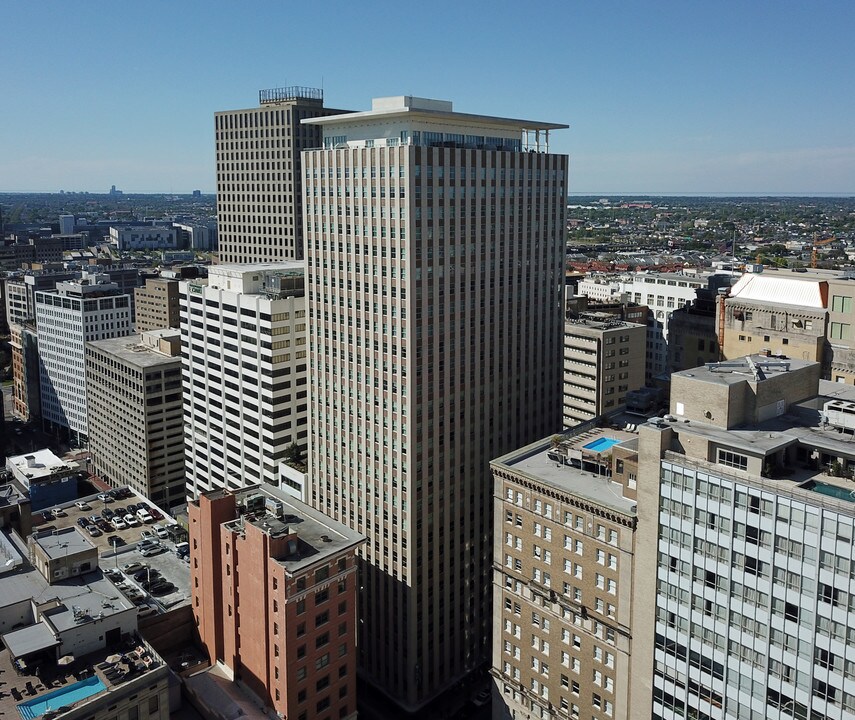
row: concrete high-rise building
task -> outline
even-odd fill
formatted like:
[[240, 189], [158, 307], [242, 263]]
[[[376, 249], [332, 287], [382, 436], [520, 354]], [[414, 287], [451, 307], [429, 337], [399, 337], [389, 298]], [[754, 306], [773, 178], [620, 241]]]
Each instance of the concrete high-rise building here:
[[855, 619], [852, 582], [855, 515], [851, 478], [855, 462], [852, 442], [855, 393], [851, 387], [820, 380], [820, 364], [796, 359], [782, 361], [757, 355], [675, 373], [672, 377], [671, 419], [656, 419], [638, 428], [638, 529], [636, 542], [630, 690], [634, 718], [786, 718], [850, 718], [855, 716], [855, 645], [851, 642]]
[[141, 332], [169, 327], [174, 328], [180, 327], [180, 292], [179, 283], [176, 279], [160, 278], [147, 278], [144, 287], [135, 288], [135, 324], [137, 332]]
[[59, 216], [59, 227], [60, 235], [72, 235], [75, 231], [75, 216], [72, 214], [63, 214]]
[[78, 274], [72, 271], [61, 272], [31, 271], [7, 278], [5, 291], [6, 299], [6, 313], [9, 324], [22, 324], [35, 322], [35, 295], [37, 291], [54, 291], [57, 283], [73, 279]]
[[80, 439], [88, 435], [85, 379], [85, 342], [129, 335], [132, 331], [130, 296], [119, 294], [118, 285], [109, 282], [106, 275], [83, 273], [81, 279], [57, 283], [55, 292], [39, 291], [35, 293], [35, 303], [40, 361], [40, 384], [42, 419], [51, 430], [67, 429]]
[[215, 113], [218, 234], [219, 260], [223, 263], [267, 263], [303, 259], [303, 242], [301, 150], [320, 146], [321, 131], [317, 126], [302, 124], [301, 120], [346, 112], [323, 107], [323, 90], [296, 86], [259, 91], [259, 108]]
[[586, 313], [578, 318], [566, 322], [564, 334], [564, 392], [564, 427], [569, 428], [605, 414], [612, 414], [625, 408], [627, 393], [645, 386], [645, 372], [647, 325], [625, 322], [605, 313]]
[[308, 430], [306, 315], [304, 264], [297, 262], [269, 264], [211, 266], [208, 279], [182, 283], [181, 333], [184, 358], [183, 375], [185, 404], [187, 493], [190, 498], [213, 489], [234, 489], [261, 482], [281, 486], [302, 499], [304, 486], [279, 467], [294, 443], [305, 452]]
[[297, 720], [356, 717], [356, 550], [365, 538], [275, 488], [261, 484], [235, 493], [220, 490], [203, 493], [188, 505], [193, 611], [201, 642], [212, 664], [219, 662], [279, 717]]
[[490, 660], [492, 524], [490, 460], [561, 428], [562, 335], [567, 157], [548, 153], [549, 131], [567, 126], [454, 112], [450, 102], [408, 97], [374, 99], [373, 110], [304, 121], [323, 129], [323, 148], [303, 152], [311, 386], [310, 504], [369, 537], [362, 558], [359, 653], [362, 676], [406, 710], [418, 709]]
[[634, 646], [632, 636], [633, 560], [635, 552], [637, 465], [637, 434], [599, 429], [587, 422], [567, 435], [534, 443], [493, 461], [494, 485], [494, 531], [493, 719], [530, 718], [561, 720], [565, 718], [626, 719], [637, 717], [629, 700], [629, 667]]
[[114, 487], [128, 486], [163, 508], [185, 504], [183, 395], [182, 390], [182, 362], [180, 354], [180, 332], [176, 329], [150, 331], [143, 334], [89, 342], [86, 348], [86, 385], [90, 452], [94, 473]]

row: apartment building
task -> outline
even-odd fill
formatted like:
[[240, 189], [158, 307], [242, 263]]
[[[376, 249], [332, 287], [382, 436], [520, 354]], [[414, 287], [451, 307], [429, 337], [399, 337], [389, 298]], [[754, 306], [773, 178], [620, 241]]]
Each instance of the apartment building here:
[[171, 329], [149, 331], [141, 334], [91, 342], [86, 345], [86, 388], [89, 417], [89, 451], [94, 473], [113, 487], [128, 486], [164, 509], [185, 503], [184, 427], [182, 393], [182, 362], [180, 354], [180, 331]]
[[625, 406], [627, 393], [645, 386], [645, 375], [647, 325], [625, 322], [605, 313], [586, 313], [579, 317], [566, 322], [564, 336], [564, 427], [569, 428], [605, 414], [613, 414]]
[[633, 644], [630, 697], [636, 718], [833, 718], [851, 718], [855, 712], [855, 663], [852, 547], [855, 519], [851, 479], [855, 463], [852, 447], [855, 390], [820, 379], [821, 366], [814, 362], [753, 356], [673, 374], [671, 413], [638, 428], [638, 517], [634, 577]]
[[80, 441], [88, 435], [88, 419], [86, 403], [85, 344], [91, 341], [129, 335], [132, 331], [131, 303], [128, 295], [119, 294], [118, 286], [102, 274], [84, 273], [80, 279], [57, 283], [55, 292], [39, 291], [34, 294], [39, 343], [41, 412], [46, 428], [55, 431], [71, 433]]
[[180, 328], [180, 290], [178, 280], [166, 278], [147, 278], [144, 287], [139, 287], [134, 289], [136, 312], [135, 324], [137, 332], [142, 332], [164, 328]]
[[598, 429], [588, 422], [563, 436], [542, 440], [493, 461], [494, 488], [493, 661], [493, 719], [502, 720], [513, 718], [636, 718], [629, 700], [629, 670], [632, 647], [632, 597], [636, 520], [637, 436], [631, 433]]
[[302, 499], [304, 484], [279, 468], [293, 444], [305, 451], [308, 436], [306, 314], [304, 265], [300, 262], [280, 263], [212, 266], [207, 280], [193, 280], [182, 283], [181, 336], [184, 355], [183, 372], [187, 496], [191, 498], [213, 489], [234, 489], [261, 482], [284, 487]]
[[322, 89], [294, 86], [260, 91], [258, 108], [215, 113], [218, 238], [220, 263], [265, 263], [303, 259], [303, 234], [301, 150], [321, 146], [321, 132], [318, 127], [301, 123], [303, 119], [319, 117], [346, 111], [324, 108]]
[[147, 225], [145, 226], [134, 226], [110, 227], [109, 231], [111, 244], [121, 251], [157, 250], [174, 249], [178, 248], [178, 236], [177, 231], [174, 227], [156, 226]]
[[361, 555], [359, 660], [362, 676], [406, 711], [417, 710], [490, 660], [492, 527], [490, 459], [561, 428], [561, 369], [567, 157], [548, 153], [548, 134], [562, 125], [454, 112], [450, 102], [411, 97], [374, 99], [371, 111], [306, 120], [323, 129], [323, 148], [303, 152], [310, 344], [311, 424], [309, 504], [370, 538]]
[[202, 493], [188, 505], [191, 552], [192, 606], [202, 644], [212, 664], [219, 662], [277, 716], [294, 720], [356, 718], [356, 550], [365, 538], [275, 488], [261, 484], [235, 493], [220, 490]]

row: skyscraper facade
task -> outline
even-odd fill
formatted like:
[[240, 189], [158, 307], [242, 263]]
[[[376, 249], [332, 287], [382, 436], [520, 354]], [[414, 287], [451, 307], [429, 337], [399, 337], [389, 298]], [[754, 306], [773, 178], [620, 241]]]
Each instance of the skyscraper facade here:
[[[307, 430], [306, 330], [303, 263], [221, 265], [212, 267], [207, 280], [182, 283], [181, 331], [182, 335], [186, 470], [187, 495], [190, 499], [210, 490], [240, 488], [257, 482], [280, 485], [280, 465], [293, 443], [305, 449]], [[302, 498], [302, 486], [290, 487], [289, 492]]]
[[362, 562], [359, 658], [362, 675], [407, 710], [418, 709], [490, 659], [491, 478], [489, 460], [561, 428], [561, 374], [563, 263], [568, 157], [548, 153], [548, 133], [564, 125], [455, 113], [450, 102], [400, 97], [375, 100], [371, 111], [305, 121], [323, 129], [323, 148], [303, 152], [311, 392], [309, 503], [369, 537]]
[[48, 426], [56, 430], [67, 429], [80, 439], [88, 435], [86, 395], [85, 358], [85, 342], [124, 336], [132, 333], [131, 301], [129, 295], [121, 294], [117, 285], [108, 281], [108, 275], [83, 273], [81, 280], [57, 283], [56, 292], [36, 292], [35, 302], [40, 360], [40, 388], [42, 417]]
[[320, 128], [301, 124], [301, 120], [342, 112], [323, 107], [323, 90], [304, 87], [287, 87], [260, 91], [258, 108], [219, 112], [215, 116], [217, 189], [217, 208], [219, 227], [219, 260], [224, 263], [253, 263], [303, 259], [300, 156], [301, 150], [320, 146]]

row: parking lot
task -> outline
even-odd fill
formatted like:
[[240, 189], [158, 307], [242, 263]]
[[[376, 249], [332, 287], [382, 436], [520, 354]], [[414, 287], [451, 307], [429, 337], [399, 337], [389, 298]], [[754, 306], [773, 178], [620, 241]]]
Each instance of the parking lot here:
[[[66, 503], [33, 515], [34, 530], [57, 529], [75, 527], [97, 547], [100, 569], [127, 595], [142, 609], [145, 604], [157, 610], [164, 610], [190, 601], [189, 562], [177, 556], [175, 540], [171, 537], [157, 537], [156, 528], [177, 530], [178, 526], [172, 518], [166, 515], [144, 498], [129, 492], [126, 498], [105, 500], [93, 495], [72, 503]], [[171, 592], [149, 594], [140, 583], [130, 578], [121, 569], [130, 564], [139, 564], [151, 569], [152, 574], [175, 586]], [[104, 517], [104, 510], [123, 516], [129, 513], [136, 515], [136, 507], [142, 503], [149, 514], [161, 514], [161, 518], [144, 523], [139, 522], [134, 526], [117, 529]], [[148, 557], [140, 543], [144, 540], [143, 532], [150, 536], [150, 543], [157, 544]], [[102, 526], [94, 536], [86, 528], [94, 524]], [[77, 502], [86, 506], [79, 508]], [[57, 516], [52, 512], [58, 510]]]
[[[142, 531], [156, 524], [164, 527], [175, 522], [170, 518], [165, 516], [144, 498], [133, 494], [124, 499], [105, 502], [94, 495], [80, 500], [87, 505], [89, 509], [80, 509], [73, 503], [65, 503], [59, 508], [63, 514], [54, 518], [49, 510], [34, 515], [33, 520], [34, 528], [41, 530], [51, 526], [60, 529], [71, 526], [80, 526], [83, 533], [98, 549], [99, 556], [112, 548], [109, 538], [114, 537], [119, 538], [119, 547], [134, 544], [140, 541]], [[148, 511], [161, 514], [161, 518], [147, 524], [142, 523], [119, 530], [113, 527], [103, 516], [104, 509], [123, 516], [129, 512], [128, 506], [145, 503]], [[101, 521], [100, 534], [92, 535], [84, 529], [80, 521], [84, 519], [89, 520], [88, 525], [92, 525], [95, 518]]]

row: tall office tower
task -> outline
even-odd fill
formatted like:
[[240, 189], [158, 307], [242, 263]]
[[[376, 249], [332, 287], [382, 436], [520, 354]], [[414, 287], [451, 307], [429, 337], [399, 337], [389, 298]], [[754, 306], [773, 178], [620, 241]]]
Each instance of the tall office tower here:
[[490, 460], [561, 428], [562, 333], [567, 157], [548, 153], [548, 131], [567, 126], [452, 112], [451, 102], [399, 97], [374, 100], [372, 111], [306, 121], [323, 128], [323, 149], [303, 152], [310, 321], [311, 442], [309, 503], [370, 537], [362, 562], [359, 656], [363, 676], [406, 710], [416, 710], [488, 661], [490, 652], [492, 525]]
[[130, 297], [120, 293], [116, 284], [107, 281], [107, 275], [83, 273], [79, 280], [57, 283], [56, 292], [36, 291], [35, 301], [40, 363], [40, 384], [42, 417], [47, 427], [55, 431], [66, 429], [82, 440], [88, 433], [85, 382], [85, 342], [123, 336], [132, 333]]
[[301, 150], [320, 146], [321, 130], [315, 126], [301, 124], [301, 120], [345, 112], [323, 107], [323, 90], [296, 86], [259, 91], [259, 108], [215, 113], [219, 261], [223, 263], [262, 263], [303, 259], [303, 243]]
[[494, 460], [494, 540], [493, 715], [494, 719], [525, 718], [560, 720], [568, 718], [627, 719], [636, 717], [628, 694], [632, 640], [633, 561], [635, 549], [638, 436], [634, 433], [599, 428], [588, 422], [560, 438], [542, 440]]
[[795, 359], [782, 361], [757, 355], [673, 373], [669, 419], [656, 418], [638, 428], [638, 521], [633, 588], [632, 660], [629, 685], [634, 719], [717, 718], [723, 719], [855, 718], [855, 598], [853, 552], [855, 512], [851, 478], [854, 464], [852, 415], [855, 410], [855, 389], [821, 379], [821, 364]]
[[192, 606], [200, 640], [212, 663], [220, 663], [272, 711], [282, 718], [298, 720], [356, 718], [356, 550], [365, 538], [275, 488], [263, 485], [245, 488], [235, 493], [219, 490], [203, 493], [188, 504], [193, 602]]
[[180, 327], [180, 297], [178, 280], [165, 278], [147, 278], [144, 287], [135, 288], [135, 319], [136, 331], [141, 332], [170, 327], [176, 328]]
[[129, 486], [163, 508], [185, 504], [184, 430], [182, 392], [182, 363], [180, 353], [180, 332], [176, 329], [162, 329], [131, 336], [91, 342], [86, 347], [86, 385], [91, 461], [96, 474], [114, 487]]
[[61, 235], [69, 235], [74, 234], [75, 228], [75, 216], [72, 214], [61, 214], [59, 217], [59, 230]]
[[308, 424], [306, 354], [305, 283], [303, 263], [291, 262], [272, 264], [211, 266], [208, 279], [182, 282], [181, 334], [184, 355], [185, 445], [188, 499], [213, 489], [234, 489], [261, 482], [281, 486], [302, 499], [303, 487], [279, 467], [295, 443], [305, 451]]
[[40, 416], [41, 412], [38, 337], [34, 321], [21, 324], [11, 324], [10, 329], [10, 343], [12, 358], [13, 376], [12, 393], [13, 411], [16, 416], [27, 422]]

